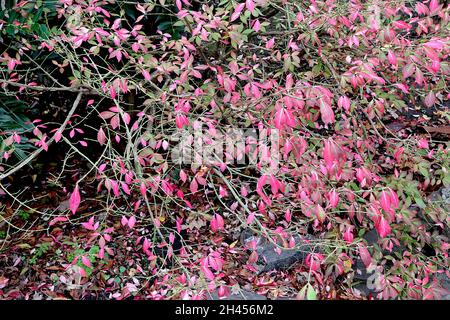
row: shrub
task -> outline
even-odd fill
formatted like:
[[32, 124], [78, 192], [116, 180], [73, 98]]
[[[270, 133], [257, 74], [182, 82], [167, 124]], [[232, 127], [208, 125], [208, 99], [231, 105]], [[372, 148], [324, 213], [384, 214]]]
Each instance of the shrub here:
[[[214, 1], [206, 3], [183, 1], [151, 1], [124, 6], [112, 0], [97, 2], [62, 0], [47, 10], [35, 3], [37, 21], [21, 27], [17, 41], [3, 52], [3, 90], [20, 96], [52, 91], [74, 97], [61, 124], [40, 122], [28, 137], [40, 151], [61, 143], [90, 167], [75, 174], [73, 185], [64, 185], [69, 203], [66, 214], [51, 218], [50, 227], [67, 221], [73, 224], [81, 222], [89, 241], [82, 242], [65, 266], [77, 265], [84, 278], [93, 275], [92, 263], [128, 252], [137, 260], [127, 264], [153, 280], [147, 298], [200, 298], [214, 289], [236, 286], [243, 267], [253, 271], [254, 255], [244, 264], [247, 249], [236, 244], [234, 234], [248, 228], [280, 247], [295, 247], [297, 234], [317, 237], [322, 254], [308, 257], [304, 267], [308, 278], [301, 285], [303, 296], [336, 299], [338, 290], [352, 293], [355, 260], [362, 259], [367, 268], [379, 266], [381, 280], [379, 298], [439, 297], [431, 277], [448, 269], [448, 216], [425, 199], [431, 191], [450, 184], [448, 172], [448, 142], [435, 140], [417, 130], [391, 130], [395, 118], [404, 119], [409, 106], [435, 111], [447, 116], [449, 67], [448, 6], [433, 0], [426, 3], [403, 1], [385, 3], [353, 1]], [[253, 138], [248, 136], [245, 147], [218, 158], [206, 159], [196, 152], [217, 146], [236, 129], [254, 130]], [[114, 299], [139, 294], [132, 276], [110, 286]], [[9, 36], [16, 35], [17, 24], [27, 11], [18, 5], [17, 15], [1, 27]], [[53, 17], [59, 26], [40, 24], [39, 11]], [[373, 229], [379, 236], [375, 244], [367, 243], [364, 236]], [[184, 151], [193, 154], [180, 163], [175, 155]], [[185, 140], [180, 148], [180, 135], [191, 129], [192, 137]], [[412, 204], [422, 209], [426, 219], [411, 210]], [[269, 149], [261, 140], [276, 137]], [[37, 24], [41, 33], [29, 36]], [[429, 246], [435, 252], [430, 256], [423, 252]], [[39, 53], [39, 63], [30, 53]], [[3, 179], [15, 170], [2, 174]]]

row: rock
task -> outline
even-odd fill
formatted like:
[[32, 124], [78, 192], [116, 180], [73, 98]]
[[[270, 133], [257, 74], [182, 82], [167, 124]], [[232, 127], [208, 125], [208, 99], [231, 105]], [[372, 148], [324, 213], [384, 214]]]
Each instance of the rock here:
[[258, 270], [258, 273], [267, 272], [273, 270], [278, 270], [290, 268], [295, 263], [303, 261], [309, 253], [315, 252], [319, 252], [319, 248], [312, 242], [315, 238], [311, 236], [299, 236], [294, 237], [297, 246], [293, 249], [283, 248], [279, 255], [275, 250], [276, 246], [266, 239], [261, 237], [247, 234], [241, 238], [244, 244], [247, 244], [251, 241], [256, 241], [256, 252], [258, 253], [259, 259], [255, 266]]
[[[375, 269], [371, 270], [367, 270], [367, 269], [361, 258], [358, 256], [354, 265], [353, 264], [354, 275], [354, 279], [357, 280], [354, 289], [358, 290], [362, 296], [366, 297], [370, 295], [375, 296], [379, 291], [376, 284], [377, 277], [375, 273]], [[366, 240], [368, 246], [373, 246], [379, 240], [379, 236], [376, 230], [372, 229], [364, 234], [362, 238]], [[393, 251], [401, 252], [401, 246], [394, 246]], [[385, 254], [391, 254], [386, 251]]]
[[439, 273], [434, 276], [438, 283], [440, 288], [442, 289], [441, 298], [443, 300], [450, 300], [450, 278], [444, 273]]
[[375, 283], [376, 279], [375, 269], [369, 271], [366, 267], [362, 260], [358, 257], [353, 267], [354, 271], [355, 271], [354, 276], [356, 283], [353, 288], [359, 291], [360, 295], [366, 297], [370, 295], [375, 296], [379, 291]]
[[[432, 205], [438, 211], [441, 222], [443, 222], [444, 227], [441, 234], [447, 238], [443, 241], [448, 241], [450, 238], [450, 226], [448, 223], [448, 212], [450, 212], [450, 186], [446, 187], [443, 187], [438, 190], [431, 193], [428, 199], [428, 203]], [[427, 221], [428, 219], [421, 213], [423, 220]], [[430, 223], [432, 228], [434, 223]]]
[[238, 293], [232, 294], [228, 297], [220, 299], [219, 298], [217, 292], [217, 291], [212, 293], [211, 295], [211, 299], [209, 300], [268, 300], [267, 297], [256, 293], [244, 290], [240, 290], [240, 292]]
[[442, 187], [442, 188], [434, 192], [429, 196], [429, 200], [434, 203], [440, 206], [447, 211], [450, 211], [450, 187]]

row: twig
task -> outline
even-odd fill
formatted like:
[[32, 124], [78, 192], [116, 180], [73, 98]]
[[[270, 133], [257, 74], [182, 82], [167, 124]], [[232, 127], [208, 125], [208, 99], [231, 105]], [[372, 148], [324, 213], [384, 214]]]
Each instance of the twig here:
[[33, 90], [42, 91], [53, 91], [51, 92], [58, 91], [80, 92], [84, 93], [89, 94], [97, 94], [97, 92], [87, 88], [81, 87], [54, 87], [36, 86], [20, 83], [8, 80], [0, 79], [0, 83], [17, 87], [33, 89]]
[[[41, 147], [35, 151], [24, 160], [10, 170], [0, 175], [0, 181], [7, 177], [16, 172], [30, 162], [42, 152], [43, 148]], [[74, 102], [72, 107], [63, 123], [57, 131], [58, 133], [58, 131], [62, 132], [65, 128], [67, 124], [77, 108], [81, 100], [83, 93], [84, 92], [80, 91], [79, 92]], [[56, 136], [52, 136], [46, 143], [48, 147], [54, 140]]]

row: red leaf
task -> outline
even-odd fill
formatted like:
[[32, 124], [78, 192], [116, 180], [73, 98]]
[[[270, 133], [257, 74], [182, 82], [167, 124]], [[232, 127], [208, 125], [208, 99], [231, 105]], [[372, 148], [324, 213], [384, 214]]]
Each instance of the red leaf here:
[[106, 136], [104, 131], [101, 127], [98, 132], [97, 137], [98, 142], [102, 145], [105, 144], [106, 140]]
[[128, 195], [131, 195], [131, 192], [128, 186], [125, 182], [121, 182], [121, 186], [123, 191]]
[[380, 195], [380, 203], [383, 210], [387, 212], [390, 211], [391, 207], [391, 200], [389, 195], [386, 191], [382, 191]]
[[405, 79], [412, 75], [413, 74], [415, 70], [414, 65], [413, 63], [408, 63], [410, 64], [405, 65], [402, 70], [403, 78]]
[[224, 221], [221, 215], [217, 214], [215, 214], [211, 220], [210, 224], [211, 226], [212, 231], [223, 230], [224, 228]]
[[74, 190], [71, 195], [69, 202], [69, 206], [71, 211], [72, 211], [72, 214], [75, 214], [79, 206], [81, 200], [80, 196], [79, 189], [78, 185], [76, 185]]
[[352, 231], [352, 227], [347, 227], [346, 231], [344, 233], [344, 240], [348, 243], [352, 243], [354, 238], [353, 232]]
[[206, 265], [202, 265], [201, 268], [202, 271], [205, 276], [208, 280], [213, 281], [215, 279], [214, 275], [210, 269]]
[[273, 38], [269, 40], [266, 44], [266, 46], [265, 44], [266, 49], [272, 49], [274, 46], [275, 42], [275, 38]]
[[336, 208], [339, 202], [339, 195], [336, 191], [335, 188], [328, 193], [328, 199], [330, 208]]
[[193, 194], [197, 192], [198, 190], [198, 184], [195, 178], [194, 177], [190, 184], [190, 189]]
[[101, 112], [99, 116], [103, 119], [105, 120], [111, 118], [115, 115], [115, 113], [110, 111], [103, 111], [105, 112]]
[[57, 222], [61, 222], [69, 220], [67, 219], [69, 218], [65, 217], [60, 216], [62, 217], [57, 217], [53, 219], [49, 222], [49, 226], [51, 226], [57, 223]]
[[143, 197], [145, 198], [146, 196], [147, 190], [146, 186], [144, 182], [141, 182], [140, 187], [140, 191]]
[[252, 223], [255, 217], [255, 214], [253, 213], [251, 213], [248, 217], [246, 221], [246, 224], [249, 225]]
[[359, 254], [363, 262], [367, 269], [370, 265], [372, 260], [372, 258], [365, 244], [360, 244], [359, 249]]
[[427, 107], [432, 107], [435, 103], [435, 99], [436, 101], [435, 95], [433, 91], [429, 91], [429, 92], [426, 97], [425, 96], [424, 102]]
[[395, 207], [393, 208], [398, 208], [399, 206], [399, 200], [397, 194], [391, 189], [389, 189], [390, 194], [391, 204]]
[[2, 289], [6, 287], [9, 281], [9, 279], [2, 276], [0, 276], [0, 289]]
[[394, 53], [390, 50], [388, 50], [388, 59], [391, 64], [391, 65], [396, 66], [397, 64], [397, 59]]
[[112, 128], [115, 129], [118, 127], [119, 127], [120, 121], [119, 115], [117, 113], [116, 115], [112, 117], [110, 121], [111, 125]]
[[383, 238], [390, 234], [391, 232], [391, 228], [388, 223], [382, 215], [381, 217], [377, 224], [376, 223], [376, 228], [381, 238]]

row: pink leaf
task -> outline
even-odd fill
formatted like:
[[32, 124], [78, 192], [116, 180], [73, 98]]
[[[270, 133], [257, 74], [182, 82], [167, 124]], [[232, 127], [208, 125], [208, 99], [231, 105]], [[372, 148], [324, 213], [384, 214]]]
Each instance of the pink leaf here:
[[439, 5], [439, 1], [437, 0], [431, 0], [429, 4], [430, 12], [433, 12]]
[[231, 292], [230, 288], [227, 286], [220, 286], [218, 290], [218, 295], [219, 299], [221, 298], [225, 298], [229, 296], [230, 296]]
[[57, 223], [57, 222], [61, 222], [66, 221], [69, 219], [66, 217], [57, 217], [53, 219], [49, 222], [49, 226], [51, 226]]
[[338, 204], [339, 200], [339, 196], [335, 189], [333, 189], [328, 193], [328, 197], [329, 203], [330, 208], [336, 208]]
[[145, 198], [147, 193], [147, 189], [145, 183], [143, 182], [141, 182], [140, 187], [140, 191], [142, 196]]
[[115, 115], [115, 113], [110, 111], [103, 111], [105, 112], [101, 112], [99, 115], [101, 118], [105, 120], [111, 118]]
[[391, 200], [389, 195], [386, 191], [382, 191], [380, 195], [380, 203], [382, 208], [387, 212], [389, 212], [391, 209]]
[[57, 143], [61, 140], [62, 134], [60, 130], [57, 130], [54, 136], [54, 141]]
[[181, 169], [179, 174], [181, 181], [186, 182], [187, 178], [187, 177], [186, 173], [182, 170]]
[[187, 117], [185, 115], [181, 114], [177, 114], [175, 118], [175, 120], [177, 128], [181, 129], [182, 128], [189, 125], [189, 121]]
[[83, 256], [81, 258], [82, 262], [86, 267], [91, 268], [92, 268], [91, 262], [90, 261], [87, 257]]
[[270, 176], [270, 181], [271, 191], [274, 195], [278, 194], [278, 191], [280, 187], [280, 183], [279, 182], [272, 173]]
[[216, 217], [218, 230], [223, 230], [224, 228], [224, 221], [221, 215], [217, 214], [215, 215]]
[[181, 0], [176, 0], [176, 5], [178, 9], [178, 10], [182, 10], [182, 4]]
[[255, 8], [255, 2], [254, 4], [253, 0], [246, 0], [246, 7], [249, 11], [253, 13], [253, 12]]
[[252, 223], [255, 217], [255, 214], [252, 212], [248, 217], [246, 221], [246, 224], [249, 225]]
[[397, 58], [394, 53], [390, 50], [388, 50], [388, 61], [392, 64], [390, 65], [396, 66], [397, 64]]
[[195, 177], [194, 179], [193, 177], [193, 179], [190, 184], [190, 189], [192, 193], [196, 193], [198, 190], [198, 184]]
[[201, 267], [201, 270], [205, 276], [208, 280], [213, 281], [215, 279], [214, 275], [210, 269], [209, 270], [208, 266], [203, 264]]
[[266, 49], [272, 49], [274, 46], [275, 42], [275, 38], [271, 38], [266, 44]]
[[435, 99], [436, 101], [435, 95], [433, 91], [429, 91], [429, 92], [426, 97], [425, 96], [424, 102], [427, 107], [432, 107], [435, 103]]
[[78, 184], [77, 186], [76, 184], [75, 188], [72, 193], [69, 201], [69, 205], [70, 209], [72, 212], [72, 214], [75, 214], [79, 206], [81, 200], [79, 190]]
[[79, 274], [83, 277], [86, 277], [86, 272], [83, 268], [79, 268], [78, 270]]
[[292, 217], [292, 215], [289, 209], [287, 209], [285, 213], [285, 220], [289, 223], [291, 221]]
[[129, 114], [125, 112], [124, 111], [122, 118], [125, 123], [126, 124], [128, 125], [129, 124], [131, 119]]
[[320, 106], [321, 118], [325, 125], [336, 122], [335, 121], [335, 118], [334, 113], [330, 105], [326, 103], [325, 103], [323, 99], [321, 99], [320, 102]]
[[82, 226], [88, 230], [94, 231], [96, 228], [94, 226], [94, 217], [91, 217], [88, 222], [85, 222], [81, 223]]
[[128, 220], [128, 226], [130, 229], [134, 229], [132, 228], [134, 227], [136, 222], [136, 218], [133, 216], [131, 216]]
[[376, 225], [376, 229], [378, 232], [381, 238], [383, 238], [390, 234], [391, 232], [391, 227], [390, 227], [388, 222], [385, 220], [384, 216], [381, 216], [381, 217], [377, 224]]
[[414, 73], [415, 68], [413, 63], [408, 63], [410, 64], [405, 65], [402, 70], [403, 78], [406, 79]]
[[338, 105], [339, 107], [344, 109], [347, 112], [351, 111], [350, 110], [351, 103], [350, 99], [346, 96], [341, 96], [338, 101]]
[[372, 258], [365, 244], [360, 244], [359, 247], [359, 254], [363, 262], [367, 269], [370, 265], [372, 260]]
[[126, 216], [122, 216], [121, 223], [122, 226], [126, 226], [128, 223], [128, 218], [127, 220]]
[[215, 232], [215, 231], [220, 230], [222, 230], [224, 227], [224, 223], [223, 219], [219, 214], [215, 214], [211, 220], [210, 222], [211, 230]]
[[281, 108], [275, 113], [274, 118], [274, 123], [275, 127], [279, 130], [282, 130], [284, 126], [285, 121], [284, 116], [284, 110], [285, 109]]
[[131, 195], [131, 192], [128, 186], [125, 182], [121, 182], [121, 186], [123, 191], [128, 195]]
[[230, 19], [230, 23], [231, 22], [237, 19], [238, 17], [239, 19], [240, 14], [245, 6], [247, 4], [243, 3], [241, 3], [237, 5]]
[[352, 227], [347, 227], [344, 233], [344, 240], [348, 243], [352, 243], [354, 238], [352, 230]]
[[105, 144], [106, 140], [106, 136], [104, 131], [101, 127], [98, 132], [97, 137], [98, 142], [102, 145]]
[[444, 43], [440, 40], [433, 40], [435, 41], [430, 41], [424, 44], [424, 46], [434, 49], [438, 50], [442, 50], [444, 47]]
[[9, 279], [2, 276], [0, 276], [0, 290], [6, 287], [9, 281]]
[[391, 189], [389, 189], [390, 194], [391, 204], [395, 207], [393, 208], [398, 208], [399, 206], [399, 199], [396, 193]]
[[119, 127], [120, 121], [119, 115], [117, 113], [116, 115], [112, 117], [110, 121], [111, 125], [112, 128], [115, 129], [118, 127]]

